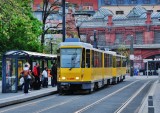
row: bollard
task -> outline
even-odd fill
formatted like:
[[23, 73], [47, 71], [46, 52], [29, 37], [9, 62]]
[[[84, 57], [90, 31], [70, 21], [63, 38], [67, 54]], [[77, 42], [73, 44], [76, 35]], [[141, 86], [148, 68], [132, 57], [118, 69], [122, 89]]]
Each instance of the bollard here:
[[153, 98], [153, 96], [148, 96], [148, 113], [154, 113]]
[[148, 113], [154, 113], [154, 107], [152, 106], [148, 106]]
[[148, 106], [153, 106], [153, 96], [148, 96]]

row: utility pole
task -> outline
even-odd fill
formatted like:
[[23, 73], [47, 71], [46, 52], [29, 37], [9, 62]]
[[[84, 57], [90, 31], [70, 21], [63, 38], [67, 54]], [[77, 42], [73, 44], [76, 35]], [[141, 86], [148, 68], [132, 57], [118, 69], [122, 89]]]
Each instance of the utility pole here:
[[133, 41], [134, 41], [133, 38], [134, 38], [132, 34], [131, 36], [131, 40], [130, 51], [130, 76], [133, 76], [134, 68], [134, 61], [133, 63], [134, 58], [134, 54]]
[[97, 48], [97, 43], [96, 34], [96, 30], [94, 30], [94, 40], [93, 47], [96, 48]]
[[52, 46], [52, 41], [51, 44], [51, 55], [52, 53], [52, 49], [53, 51]]
[[63, 38], [62, 40], [64, 43], [65, 39], [66, 31], [65, 27], [66, 25], [65, 12], [65, 0], [62, 0], [62, 15], [63, 19], [62, 24], [63, 22], [62, 27], [62, 38]]

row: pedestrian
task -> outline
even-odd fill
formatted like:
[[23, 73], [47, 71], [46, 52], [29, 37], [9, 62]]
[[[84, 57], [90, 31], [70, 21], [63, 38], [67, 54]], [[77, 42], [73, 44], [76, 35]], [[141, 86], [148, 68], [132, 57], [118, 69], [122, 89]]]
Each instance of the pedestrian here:
[[33, 69], [33, 74], [35, 78], [34, 86], [32, 86], [36, 89], [40, 89], [40, 68], [39, 63], [36, 63], [36, 64]]
[[42, 86], [47, 88], [48, 86], [48, 72], [47, 74], [48, 69], [49, 68], [45, 67], [42, 73], [42, 78], [43, 78], [42, 82]]
[[52, 87], [56, 86], [57, 84], [57, 66], [55, 62], [54, 62], [51, 69], [51, 83]]
[[23, 67], [23, 72], [22, 72], [24, 79], [24, 93], [28, 93], [29, 85], [29, 81], [28, 76], [30, 75], [29, 66], [25, 64], [24, 69]]

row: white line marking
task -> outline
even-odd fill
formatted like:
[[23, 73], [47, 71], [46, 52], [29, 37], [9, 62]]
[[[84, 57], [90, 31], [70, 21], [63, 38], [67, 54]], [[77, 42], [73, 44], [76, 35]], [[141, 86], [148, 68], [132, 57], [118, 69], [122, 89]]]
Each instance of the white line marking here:
[[117, 109], [114, 113], [121, 113], [124, 108], [126, 108], [127, 105], [140, 93], [145, 86], [146, 88], [146, 86], [149, 82], [149, 81], [143, 85], [138, 91], [135, 91], [137, 92], [133, 94], [124, 104]]
[[79, 113], [83, 112], [97, 104], [108, 98], [113, 95], [119, 92], [133, 84], [139, 81], [138, 79], [137, 81], [135, 81], [120, 89], [104, 97], [97, 101], [96, 101], [93, 103], [75, 112], [73, 113]]
[[38, 111], [34, 112], [35, 113], [40, 113], [48, 110], [54, 108], [58, 106], [60, 106], [75, 100], [81, 97], [75, 97], [77, 98], [73, 98], [68, 100], [55, 105], [48, 107], [44, 109], [42, 109]]
[[51, 99], [56, 97], [57, 96], [54, 96], [50, 97], [40, 100], [34, 102], [30, 102], [19, 106], [13, 107], [8, 109], [8, 107], [6, 110], [0, 111], [0, 113], [6, 112], [11, 110], [16, 109], [22, 107], [27, 106], [41, 102], [47, 100]]

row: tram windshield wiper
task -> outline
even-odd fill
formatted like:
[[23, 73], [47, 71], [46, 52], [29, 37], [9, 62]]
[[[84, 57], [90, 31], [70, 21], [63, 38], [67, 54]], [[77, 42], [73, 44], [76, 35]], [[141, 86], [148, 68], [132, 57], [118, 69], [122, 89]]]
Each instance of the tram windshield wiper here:
[[72, 64], [69, 70], [73, 70], [71, 69], [73, 68], [79, 63], [81, 62], [80, 61], [74, 62], [73, 66]]

